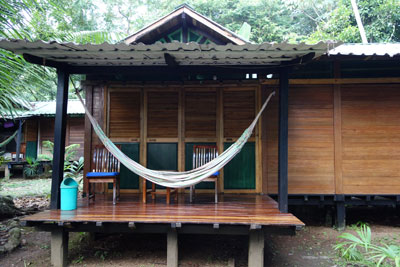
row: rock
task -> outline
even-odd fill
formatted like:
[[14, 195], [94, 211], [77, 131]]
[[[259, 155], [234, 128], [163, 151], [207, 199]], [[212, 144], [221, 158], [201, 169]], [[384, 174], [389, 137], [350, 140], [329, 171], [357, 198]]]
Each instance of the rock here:
[[10, 218], [21, 215], [24, 213], [19, 209], [15, 207], [13, 200], [11, 196], [0, 196], [0, 220], [3, 219]]
[[12, 228], [9, 232], [9, 236], [8, 241], [5, 245], [4, 247], [5, 251], [10, 252], [12, 251], [21, 244], [21, 230], [18, 228]]
[[11, 228], [9, 229], [13, 228], [18, 227], [20, 226], [18, 221], [14, 220], [10, 220], [7, 224], [8, 228]]

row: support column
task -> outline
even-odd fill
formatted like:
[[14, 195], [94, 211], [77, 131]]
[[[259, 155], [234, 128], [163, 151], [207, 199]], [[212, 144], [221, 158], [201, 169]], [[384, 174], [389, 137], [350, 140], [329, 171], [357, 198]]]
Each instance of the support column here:
[[58, 80], [57, 88], [56, 111], [55, 124], [54, 141], [53, 164], [52, 180], [51, 193], [51, 198], [50, 209], [60, 209], [60, 191], [59, 187], [63, 179], [64, 161], [65, 147], [66, 127], [67, 115], [68, 93], [69, 74], [65, 70], [59, 69], [57, 70]]
[[51, 232], [51, 264], [56, 267], [62, 267], [67, 266], [68, 252], [68, 247], [69, 233], [63, 229], [58, 229]]
[[16, 162], [19, 162], [20, 160], [21, 144], [22, 128], [22, 120], [19, 120], [19, 123], [17, 135], [16, 152]]
[[336, 226], [338, 230], [344, 230], [346, 226], [346, 219], [345, 221], [346, 216], [345, 199], [344, 195], [336, 195]]
[[249, 241], [248, 262], [248, 266], [255, 267], [263, 267], [264, 265], [264, 235], [263, 231], [260, 229], [258, 230], [251, 230], [249, 234]]
[[288, 104], [289, 82], [288, 76], [289, 72], [288, 68], [283, 68], [280, 70], [279, 83], [279, 128], [278, 155], [278, 200], [279, 210], [284, 213], [288, 213]]
[[178, 235], [175, 229], [169, 229], [167, 235], [167, 267], [178, 267]]

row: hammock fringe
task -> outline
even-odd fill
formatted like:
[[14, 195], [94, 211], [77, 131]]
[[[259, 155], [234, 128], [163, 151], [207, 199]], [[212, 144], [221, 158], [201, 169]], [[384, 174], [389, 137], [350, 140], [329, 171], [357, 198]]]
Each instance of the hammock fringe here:
[[174, 188], [181, 188], [191, 186], [196, 184], [207, 178], [222, 168], [240, 152], [244, 145], [250, 137], [262, 113], [265, 109], [275, 92], [270, 94], [253, 121], [247, 129], [243, 133], [238, 140], [216, 158], [209, 162], [193, 170], [181, 172], [165, 171], [152, 170], [144, 167], [127, 156], [107, 137], [95, 119], [90, 113], [84, 103], [78, 90], [75, 91], [81, 103], [82, 104], [95, 132], [103, 144], [107, 149], [111, 153], [127, 168], [139, 176], [144, 178], [149, 181], [162, 186]]

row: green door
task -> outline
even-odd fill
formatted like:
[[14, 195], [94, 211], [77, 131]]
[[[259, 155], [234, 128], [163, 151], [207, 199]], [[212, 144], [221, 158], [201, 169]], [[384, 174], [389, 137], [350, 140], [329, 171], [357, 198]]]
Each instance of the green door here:
[[[224, 189], [255, 189], [255, 142], [247, 142], [242, 149], [242, 151], [231, 160], [224, 168]], [[224, 143], [224, 150], [226, 150], [233, 143]]]
[[[178, 161], [177, 150], [178, 146], [177, 143], [147, 143], [147, 168], [155, 170], [178, 170]], [[147, 181], [147, 188], [151, 188], [151, 183]], [[158, 186], [157, 186], [157, 188], [163, 188]]]
[[[120, 188], [123, 189], [138, 189], [139, 187], [139, 176], [127, 169], [122, 163], [120, 166]], [[139, 143], [117, 143], [122, 146], [121, 147], [121, 151], [125, 154], [130, 158], [137, 162], [139, 162]], [[109, 184], [109, 188], [112, 189], [112, 184]]]
[[26, 144], [26, 153], [25, 158], [29, 158], [28, 157], [32, 159], [36, 159], [37, 157], [37, 141], [27, 141]]

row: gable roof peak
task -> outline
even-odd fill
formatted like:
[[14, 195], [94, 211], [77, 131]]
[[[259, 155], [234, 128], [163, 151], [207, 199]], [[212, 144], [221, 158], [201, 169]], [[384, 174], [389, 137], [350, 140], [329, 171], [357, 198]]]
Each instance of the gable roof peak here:
[[[206, 39], [217, 44], [226, 44], [231, 43], [237, 45], [243, 45], [249, 42], [247, 41], [235, 33], [195, 11], [192, 7], [185, 3], [178, 6], [171, 12], [124, 39], [125, 44], [133, 44], [137, 43], [152, 44], [163, 39], [167, 39], [166, 42], [170, 42], [168, 35], [180, 28], [189, 28], [199, 32], [206, 37]], [[183, 37], [181, 41], [186, 43], [190, 41], [187, 37], [188, 32], [182, 33]]]

